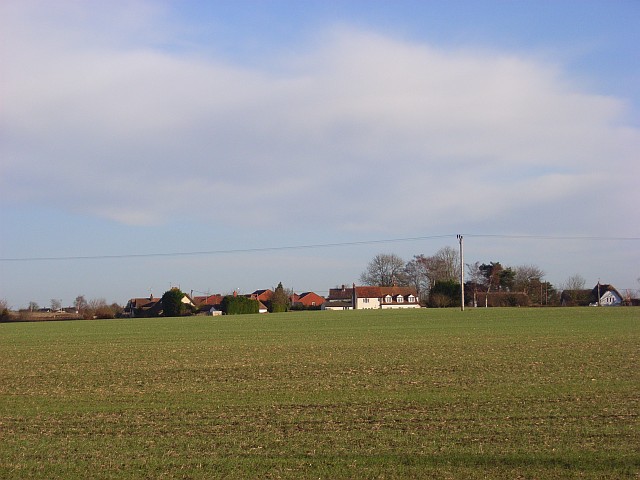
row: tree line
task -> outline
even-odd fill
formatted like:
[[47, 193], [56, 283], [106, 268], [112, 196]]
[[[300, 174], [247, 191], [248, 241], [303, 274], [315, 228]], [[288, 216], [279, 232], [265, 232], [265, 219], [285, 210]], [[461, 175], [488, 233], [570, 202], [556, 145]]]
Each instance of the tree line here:
[[[40, 314], [62, 315], [66, 315], [70, 318], [93, 319], [111, 319], [121, 317], [123, 313], [123, 307], [115, 302], [110, 304], [103, 298], [96, 298], [87, 300], [84, 295], [78, 295], [75, 300], [71, 308], [63, 308], [62, 303], [59, 299], [51, 299], [49, 306], [41, 307], [36, 301], [30, 301], [27, 308], [21, 309], [16, 313], [19, 320], [28, 320], [35, 317]], [[10, 310], [6, 301], [1, 299], [0, 304], [0, 317], [5, 319], [9, 318]]]
[[[451, 247], [443, 247], [430, 257], [420, 253], [407, 262], [395, 254], [383, 253], [376, 255], [368, 264], [360, 276], [360, 282], [366, 285], [389, 286], [406, 286], [414, 288], [423, 304], [433, 307], [446, 307], [459, 305], [461, 293], [460, 276], [461, 268], [459, 251]], [[473, 263], [465, 263], [465, 304], [481, 306], [553, 305], [559, 303], [559, 293], [563, 290], [578, 290], [584, 288], [586, 281], [579, 275], [573, 275], [558, 289], [549, 282], [544, 280], [545, 273], [540, 267], [533, 265], [504, 266], [499, 261], [481, 262], [477, 261]]]
[[[573, 275], [557, 287], [544, 279], [545, 272], [536, 265], [526, 264], [515, 266], [504, 266], [499, 261], [477, 262], [465, 264], [465, 304], [479, 306], [556, 305], [560, 304], [560, 293], [564, 290], [582, 291], [587, 283], [580, 274]], [[392, 253], [382, 253], [374, 256], [358, 279], [363, 285], [380, 286], [407, 286], [415, 289], [422, 304], [432, 307], [446, 307], [459, 305], [461, 292], [460, 277], [460, 259], [458, 250], [448, 246], [440, 249], [432, 255], [419, 254], [407, 261]], [[108, 304], [104, 298], [87, 300], [84, 295], [78, 295], [74, 302], [74, 314], [78, 318], [90, 319], [94, 318], [103, 319], [122, 317], [125, 309], [116, 303]], [[165, 316], [176, 316], [194, 314], [195, 310], [181, 301], [185, 294], [171, 289], [162, 296]], [[242, 296], [227, 295], [221, 305], [225, 314], [258, 313], [259, 302]], [[284, 288], [280, 282], [266, 306], [270, 312], [284, 312], [297, 307], [291, 305], [292, 291]], [[31, 315], [42, 310], [38, 304], [32, 301], [26, 309], [19, 310], [18, 317], [26, 320]], [[7, 321], [12, 314], [7, 301], [0, 298], [0, 321]], [[61, 301], [51, 298], [49, 312], [62, 311]], [[628, 289], [627, 294], [640, 295], [640, 290], [634, 292]]]

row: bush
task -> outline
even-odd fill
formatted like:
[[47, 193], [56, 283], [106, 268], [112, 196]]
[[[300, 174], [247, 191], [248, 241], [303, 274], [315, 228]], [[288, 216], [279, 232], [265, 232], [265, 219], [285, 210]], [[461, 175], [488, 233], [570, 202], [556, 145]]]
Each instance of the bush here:
[[259, 303], [257, 300], [253, 300], [243, 296], [226, 295], [221, 302], [221, 307], [223, 312], [228, 315], [259, 313]]
[[6, 300], [2, 299], [0, 299], [0, 322], [4, 322], [9, 321], [10, 317], [10, 311], [9, 306]]
[[287, 295], [281, 282], [280, 282], [276, 288], [271, 298], [268, 303], [268, 308], [269, 312], [274, 313], [288, 312], [290, 305], [289, 296]]
[[294, 304], [290, 307], [290, 311], [314, 311], [321, 310], [321, 306], [319, 305], [307, 306], [299, 303], [295, 303], [297, 304]]
[[[529, 306], [530, 302], [528, 295], [524, 293], [504, 292], [493, 292], [488, 294], [487, 303], [489, 307], [514, 307]], [[483, 305], [485, 293], [479, 295], [479, 304]]]
[[172, 288], [164, 293], [161, 299], [163, 311], [163, 316], [168, 317], [174, 317], [193, 313], [189, 307], [182, 301], [185, 295], [179, 288]]
[[428, 303], [428, 306], [434, 308], [442, 308], [455, 306], [459, 304], [461, 293], [461, 287], [459, 283], [451, 280], [445, 281], [437, 281], [430, 291]]

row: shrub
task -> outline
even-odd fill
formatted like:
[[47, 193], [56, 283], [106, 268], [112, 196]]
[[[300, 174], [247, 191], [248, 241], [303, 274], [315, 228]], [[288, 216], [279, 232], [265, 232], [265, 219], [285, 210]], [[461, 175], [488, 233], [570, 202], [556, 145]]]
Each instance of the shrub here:
[[430, 291], [428, 303], [428, 306], [434, 308], [441, 308], [454, 306], [459, 303], [461, 292], [461, 287], [459, 283], [451, 280], [445, 281], [437, 281]]
[[[488, 294], [487, 303], [489, 307], [514, 307], [529, 306], [530, 302], [528, 295], [521, 292], [513, 293], [515, 292], [493, 292]], [[481, 297], [485, 297], [483, 293]]]
[[185, 295], [179, 288], [172, 288], [163, 294], [161, 301], [163, 310], [163, 316], [168, 317], [174, 317], [193, 313], [191, 309], [182, 301]]
[[223, 312], [228, 315], [259, 313], [259, 303], [257, 300], [253, 300], [243, 296], [227, 295], [222, 299], [221, 306]]

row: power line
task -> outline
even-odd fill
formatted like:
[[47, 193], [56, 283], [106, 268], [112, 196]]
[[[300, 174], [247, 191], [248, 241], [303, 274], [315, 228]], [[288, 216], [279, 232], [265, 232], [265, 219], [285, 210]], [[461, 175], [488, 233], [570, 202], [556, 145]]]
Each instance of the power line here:
[[314, 244], [238, 249], [161, 253], [125, 254], [103, 255], [71, 256], [39, 257], [0, 258], [0, 262], [16, 262], [49, 261], [90, 260], [118, 259], [135, 258], [166, 257], [196, 256], [215, 255], [268, 252], [290, 250], [311, 249], [365, 245], [389, 243], [408, 242], [453, 237], [453, 234], [439, 235], [376, 240], [346, 242], [319, 244]]
[[520, 235], [498, 234], [462, 234], [465, 236], [479, 238], [491, 238], [514, 239], [529, 239], [552, 240], [566, 240], [605, 241], [640, 241], [640, 237], [623, 237], [601, 236], [564, 236], [542, 235]]
[[[27, 262], [50, 261], [96, 260], [171, 257], [220, 255], [247, 253], [273, 252], [291, 250], [330, 248], [391, 243], [408, 242], [449, 238], [456, 238], [456, 234], [435, 235], [387, 239], [315, 244], [310, 244], [254, 248], [180, 252], [170, 252], [127, 254], [72, 256], [26, 257], [0, 258], [0, 262]], [[492, 234], [482, 234], [464, 233], [464, 237], [479, 238], [520, 239], [574, 241], [640, 241], [640, 237], [577, 236], [526, 235]]]

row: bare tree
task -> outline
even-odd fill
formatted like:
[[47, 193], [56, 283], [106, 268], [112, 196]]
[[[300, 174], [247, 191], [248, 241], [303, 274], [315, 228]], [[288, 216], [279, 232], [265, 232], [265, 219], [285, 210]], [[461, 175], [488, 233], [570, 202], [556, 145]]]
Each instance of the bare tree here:
[[575, 274], [567, 279], [561, 286], [561, 290], [583, 290], [586, 284], [586, 280], [579, 274]]
[[458, 250], [448, 246], [440, 249], [434, 255], [427, 257], [423, 255], [414, 256], [414, 261], [420, 265], [420, 272], [423, 276], [427, 291], [431, 289], [437, 282], [458, 281], [460, 269], [460, 262]]
[[366, 270], [360, 275], [360, 280], [364, 285], [381, 286], [406, 285], [407, 283], [405, 272], [405, 263], [403, 259], [394, 254], [377, 254], [367, 266]]
[[83, 318], [87, 319], [98, 318], [106, 319], [109, 318], [113, 318], [115, 314], [104, 298], [96, 298], [88, 301], [86, 307], [83, 312]]
[[39, 310], [40, 307], [39, 307], [38, 303], [34, 301], [30, 301], [28, 305], [28, 310], [32, 312], [35, 311]]
[[531, 289], [539, 286], [546, 272], [534, 265], [522, 265], [515, 268], [514, 285], [514, 289], [517, 291], [521, 291], [528, 294]]
[[85, 311], [88, 307], [88, 303], [86, 300], [84, 295], [80, 295], [78, 296], [77, 296], [74, 302], [74, 306], [78, 314], [83, 315]]
[[111, 311], [114, 315], [116, 317], [121, 317], [123, 313], [124, 309], [122, 306], [115, 302], [109, 306], [109, 307]]
[[50, 307], [53, 312], [56, 312], [61, 310], [62, 309], [62, 305], [61, 300], [55, 299], [51, 299], [50, 302]]
[[405, 265], [405, 271], [406, 279], [408, 285], [416, 289], [418, 296], [421, 300], [426, 300], [429, 290], [430, 285], [429, 283], [428, 272], [424, 261], [425, 257], [422, 255], [417, 255]]
[[438, 267], [439, 281], [458, 280], [460, 269], [459, 250], [449, 246], [446, 246], [437, 251], [433, 257], [436, 261]]
[[483, 275], [479, 268], [481, 264], [478, 260], [472, 264], [470, 263], [466, 263], [466, 268], [468, 281], [471, 282], [480, 284], [483, 280]]
[[477, 308], [477, 299], [478, 287], [484, 283], [484, 277], [482, 272], [480, 269], [481, 262], [477, 261], [473, 264], [467, 263], [466, 267], [468, 274], [468, 280], [465, 284], [471, 284], [472, 288], [473, 296], [473, 306]]

